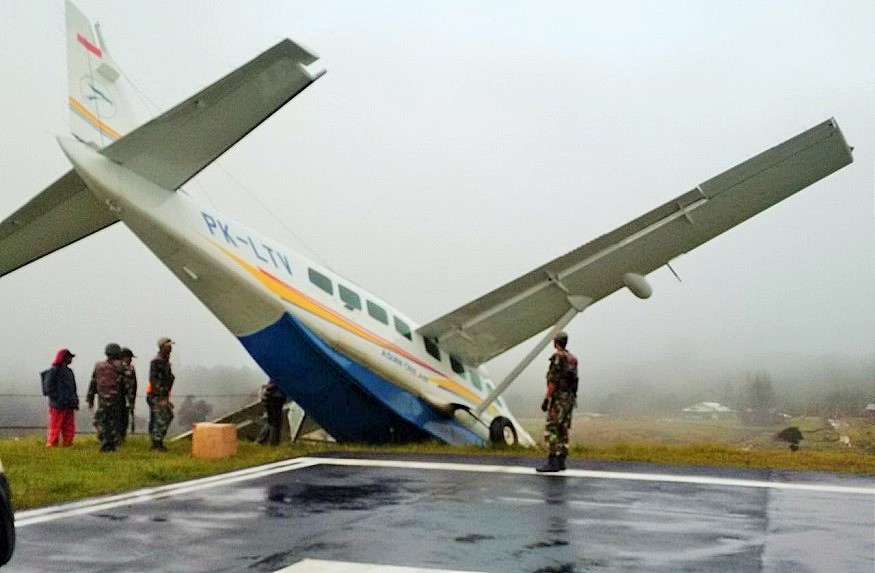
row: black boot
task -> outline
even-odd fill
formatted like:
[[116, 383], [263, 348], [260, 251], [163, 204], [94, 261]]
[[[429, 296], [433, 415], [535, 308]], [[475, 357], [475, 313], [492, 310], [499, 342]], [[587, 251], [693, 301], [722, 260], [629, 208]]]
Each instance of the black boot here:
[[561, 471], [560, 470], [558, 459], [556, 455], [550, 453], [546, 464], [535, 469], [538, 473], [555, 472]]
[[152, 443], [151, 450], [167, 451], [167, 449], [164, 445], [162, 441], [153, 441]]
[[563, 453], [565, 454], [559, 454], [557, 457], [557, 464], [560, 472], [566, 470], [566, 463], [567, 453]]

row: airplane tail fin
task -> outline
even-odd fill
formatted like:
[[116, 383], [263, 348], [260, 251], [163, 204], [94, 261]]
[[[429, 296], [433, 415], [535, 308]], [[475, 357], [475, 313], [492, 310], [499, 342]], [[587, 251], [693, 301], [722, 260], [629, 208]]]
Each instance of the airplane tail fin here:
[[137, 125], [118, 67], [113, 60], [101, 35], [99, 25], [94, 28], [89, 20], [70, 0], [66, 0], [66, 39], [68, 74], [68, 103], [70, 114], [70, 129], [75, 138], [99, 148], [103, 148], [119, 139]]
[[[290, 40], [284, 40], [163, 114], [135, 129], [129, 107], [122, 91], [116, 67], [106, 52], [103, 40], [97, 41], [87, 18], [67, 0], [68, 56], [70, 76], [70, 104], [73, 132], [76, 138], [99, 149], [102, 154], [118, 164], [168, 190], [177, 189], [322, 75], [307, 69], [319, 58]], [[0, 223], [0, 277], [119, 221], [118, 211], [94, 195], [75, 169], [68, 172]]]

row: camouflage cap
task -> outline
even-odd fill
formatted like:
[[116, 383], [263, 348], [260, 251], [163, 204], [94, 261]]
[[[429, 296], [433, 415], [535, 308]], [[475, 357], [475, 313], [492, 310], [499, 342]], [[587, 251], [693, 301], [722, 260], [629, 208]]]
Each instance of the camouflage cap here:
[[169, 344], [170, 345], [174, 344], [174, 341], [172, 340], [168, 337], [161, 337], [160, 339], [159, 337], [157, 344], [159, 349], [164, 346]]
[[128, 357], [135, 358], [136, 356], [137, 355], [133, 354], [132, 350], [126, 347], [123, 347], [120, 352], [121, 357]]

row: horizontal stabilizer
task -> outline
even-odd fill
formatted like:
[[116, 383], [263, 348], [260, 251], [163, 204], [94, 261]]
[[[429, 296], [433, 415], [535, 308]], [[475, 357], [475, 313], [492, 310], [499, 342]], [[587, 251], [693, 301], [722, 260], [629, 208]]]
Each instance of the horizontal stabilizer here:
[[6, 219], [0, 225], [0, 277], [63, 247], [90, 235], [118, 221], [117, 217], [91, 193], [77, 173], [71, 170]]
[[312, 74], [304, 67], [316, 61], [317, 57], [289, 40], [284, 40], [254, 59], [152, 121], [147, 123], [103, 150], [103, 154], [134, 172], [169, 190], [176, 190], [319, 77], [320, 74]]

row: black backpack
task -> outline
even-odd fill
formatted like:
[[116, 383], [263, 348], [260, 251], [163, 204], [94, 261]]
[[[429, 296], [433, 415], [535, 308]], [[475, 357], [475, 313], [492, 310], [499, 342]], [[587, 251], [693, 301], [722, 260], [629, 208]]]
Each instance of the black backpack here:
[[40, 375], [42, 393], [45, 397], [49, 395], [49, 390], [50, 386], [53, 376], [53, 368], [49, 368], [41, 372]]

